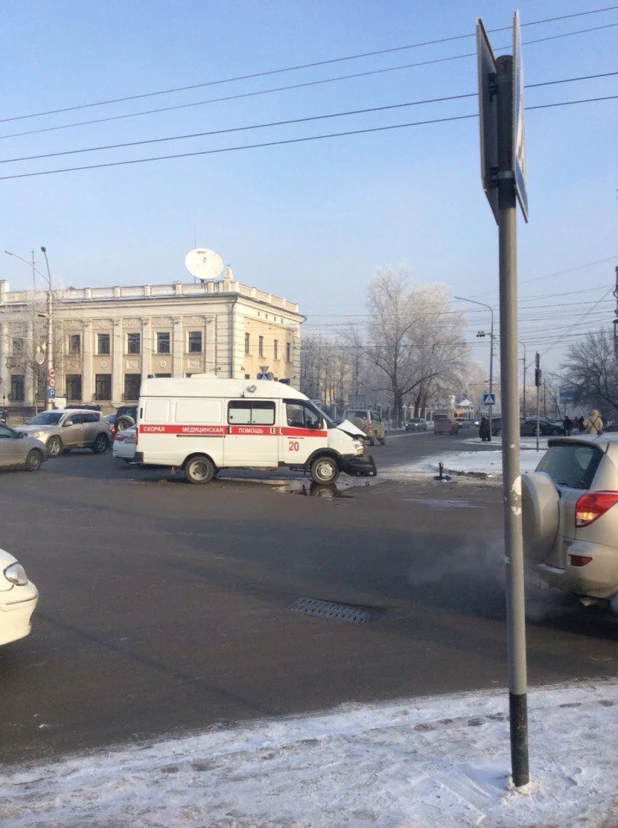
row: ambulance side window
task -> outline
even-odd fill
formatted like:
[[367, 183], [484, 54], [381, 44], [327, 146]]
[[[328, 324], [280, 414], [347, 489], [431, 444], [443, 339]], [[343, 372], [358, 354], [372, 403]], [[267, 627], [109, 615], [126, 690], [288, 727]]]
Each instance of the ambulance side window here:
[[321, 425], [321, 421], [316, 412], [311, 408], [303, 403], [293, 402], [286, 402], [286, 417], [287, 425], [296, 428], [318, 429]]
[[275, 403], [270, 401], [240, 400], [228, 402], [228, 423], [234, 425], [274, 425], [275, 421]]
[[146, 400], [144, 408], [144, 414], [143, 421], [147, 423], [167, 423], [171, 420], [169, 419], [170, 409], [170, 400], [159, 398], [151, 398]]

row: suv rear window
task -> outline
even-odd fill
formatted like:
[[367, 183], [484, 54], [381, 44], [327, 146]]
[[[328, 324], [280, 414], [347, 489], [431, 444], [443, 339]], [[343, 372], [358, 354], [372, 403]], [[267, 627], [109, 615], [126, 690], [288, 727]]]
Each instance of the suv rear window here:
[[590, 488], [603, 454], [597, 447], [572, 443], [551, 446], [538, 465], [536, 470], [547, 473], [556, 484], [572, 488], [586, 490]]

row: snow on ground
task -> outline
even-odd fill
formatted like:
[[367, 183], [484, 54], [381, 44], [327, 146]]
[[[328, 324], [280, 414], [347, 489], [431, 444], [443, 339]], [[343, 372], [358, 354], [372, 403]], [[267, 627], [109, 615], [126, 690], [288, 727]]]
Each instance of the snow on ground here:
[[[437, 456], [424, 458], [420, 461], [395, 465], [383, 470], [379, 468], [379, 476], [383, 479], [403, 479], [434, 476], [439, 470], [439, 462], [443, 463], [443, 471], [452, 475], [469, 475], [499, 482], [502, 476], [501, 437], [493, 437], [491, 449], [488, 444], [481, 444], [479, 437], [453, 441], [455, 446], [463, 444], [485, 446], [481, 451], [464, 450], [454, 451]], [[541, 458], [547, 449], [547, 438], [539, 440], [539, 451], [536, 450], [536, 437], [520, 438], [520, 468], [522, 473], [534, 471]]]
[[485, 828], [535, 826], [616, 828], [618, 809], [618, 759], [616, 755], [618, 682], [601, 681], [538, 689], [529, 694], [530, 783], [516, 790], [511, 786], [507, 693], [484, 691], [371, 706], [354, 706], [313, 716], [264, 721], [230, 730], [216, 730], [184, 738], [67, 758], [51, 764], [4, 768], [0, 793], [0, 822], [4, 828], [39, 826], [166, 826], [295, 826], [299, 827], [366, 826], [421, 828], [481, 825]]
[[[494, 690], [406, 700], [377, 705], [354, 705], [317, 715], [256, 722], [231, 729], [214, 729], [197, 735], [67, 757], [51, 763], [6, 767], [0, 773], [0, 824], [5, 828], [48, 826], [107, 828], [175, 826], [326, 828], [333, 826], [396, 828], [423, 828], [482, 825], [486, 828], [562, 828], [576, 824], [582, 828], [615, 828], [618, 824], [618, 681], [582, 681], [568, 685], [533, 689], [528, 696], [531, 783], [518, 789], [512, 787], [507, 692]], [[451, 471], [484, 472], [500, 477], [501, 457], [496, 439], [496, 450], [458, 452], [396, 467], [379, 476], [403, 478], [436, 473], [438, 459]], [[522, 470], [533, 469], [543, 453], [529, 450], [522, 445]]]

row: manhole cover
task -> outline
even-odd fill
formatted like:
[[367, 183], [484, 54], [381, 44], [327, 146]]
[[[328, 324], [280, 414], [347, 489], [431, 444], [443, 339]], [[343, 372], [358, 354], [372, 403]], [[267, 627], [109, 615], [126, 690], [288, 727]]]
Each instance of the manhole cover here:
[[363, 624], [377, 617], [383, 611], [377, 608], [370, 608], [354, 605], [309, 598], [299, 598], [286, 609], [293, 611], [306, 614], [311, 616], [357, 624]]

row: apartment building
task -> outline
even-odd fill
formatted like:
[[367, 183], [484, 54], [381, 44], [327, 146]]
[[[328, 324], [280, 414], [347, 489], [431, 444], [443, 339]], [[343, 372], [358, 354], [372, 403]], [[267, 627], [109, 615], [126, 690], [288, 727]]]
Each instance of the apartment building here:
[[[137, 401], [141, 379], [149, 376], [180, 377], [198, 373], [211, 373], [222, 378], [255, 378], [265, 365], [275, 379], [284, 379], [297, 388], [300, 380], [300, 325], [304, 321], [297, 304], [228, 278], [222, 281], [54, 290], [52, 296], [54, 388], [57, 397], [72, 403], [94, 403], [110, 409], [125, 401]], [[8, 281], [0, 281], [0, 396], [8, 411], [44, 406], [47, 380], [48, 297], [46, 292], [10, 291]]]

